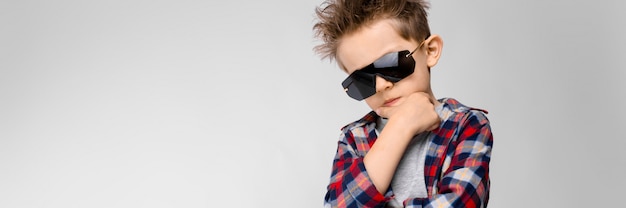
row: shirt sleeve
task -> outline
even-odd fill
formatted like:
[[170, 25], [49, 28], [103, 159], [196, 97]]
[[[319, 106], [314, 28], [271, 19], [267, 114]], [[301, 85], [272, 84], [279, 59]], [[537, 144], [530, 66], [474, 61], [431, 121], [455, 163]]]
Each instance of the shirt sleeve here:
[[390, 192], [385, 196], [378, 192], [366, 171], [363, 161], [363, 157], [359, 156], [355, 150], [354, 146], [355, 142], [354, 138], [350, 132], [346, 132], [338, 143], [337, 151], [333, 161], [332, 172], [329, 185], [327, 187], [327, 192], [325, 196], [325, 207], [355, 207], [384, 207], [385, 203], [390, 199]]
[[405, 207], [410, 207], [415, 208], [420, 207], [486, 207], [488, 201], [490, 184], [489, 177], [489, 165], [493, 139], [491, 129], [488, 121], [483, 113], [473, 112], [460, 128], [457, 140], [452, 142], [448, 148], [447, 158], [444, 163], [444, 172], [436, 187], [437, 191], [427, 198], [411, 198], [404, 201]]

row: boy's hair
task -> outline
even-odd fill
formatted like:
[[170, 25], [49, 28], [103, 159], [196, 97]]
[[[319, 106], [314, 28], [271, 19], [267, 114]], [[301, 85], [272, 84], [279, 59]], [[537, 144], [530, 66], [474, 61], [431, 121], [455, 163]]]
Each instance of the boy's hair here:
[[316, 37], [321, 39], [323, 43], [314, 47], [314, 51], [321, 55], [322, 59], [326, 58], [335, 59], [337, 50], [338, 44], [343, 35], [354, 32], [360, 28], [381, 19], [393, 19], [399, 22], [395, 26], [401, 36], [407, 40], [414, 40], [418, 41], [426, 39], [430, 36], [430, 31], [427, 19], [427, 14], [426, 9], [429, 9], [429, 4], [423, 0], [326, 0], [321, 6], [316, 8], [316, 13], [319, 21], [313, 27]]

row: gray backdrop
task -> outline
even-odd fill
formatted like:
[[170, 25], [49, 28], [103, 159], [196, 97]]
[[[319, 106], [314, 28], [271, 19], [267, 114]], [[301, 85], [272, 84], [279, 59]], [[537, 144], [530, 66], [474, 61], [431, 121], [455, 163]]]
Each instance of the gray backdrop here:
[[[292, 1], [172, 1], [164, 0], [154, 1], [2, 0], [0, 4], [0, 207], [321, 207], [340, 127], [368, 112], [367, 106], [346, 97], [339, 84], [345, 76], [332, 62], [322, 61], [310, 49], [318, 43], [312, 36], [313, 10], [322, 0]], [[619, 204], [626, 185], [623, 178], [625, 158], [621, 153], [626, 143], [623, 134], [626, 98], [624, 92], [626, 41], [624, 1], [506, 1], [484, 0], [480, 1], [434, 1], [430, 13], [432, 31], [442, 36], [445, 44], [443, 57], [433, 71], [433, 88], [437, 97], [453, 97], [468, 105], [488, 109], [495, 139], [491, 166], [492, 188], [490, 207], [603, 207]]]

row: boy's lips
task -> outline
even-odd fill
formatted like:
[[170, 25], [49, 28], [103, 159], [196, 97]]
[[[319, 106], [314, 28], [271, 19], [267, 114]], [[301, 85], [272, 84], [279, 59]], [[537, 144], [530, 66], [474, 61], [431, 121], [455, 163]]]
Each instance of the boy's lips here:
[[399, 99], [399, 97], [395, 98], [394, 98], [386, 100], [385, 101], [383, 104], [384, 107], [388, 107], [394, 105]]

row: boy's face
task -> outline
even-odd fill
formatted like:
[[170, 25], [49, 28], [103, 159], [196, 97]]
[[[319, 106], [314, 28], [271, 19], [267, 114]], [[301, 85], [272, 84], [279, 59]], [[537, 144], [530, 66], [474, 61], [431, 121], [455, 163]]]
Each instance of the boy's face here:
[[[387, 19], [383, 19], [361, 28], [355, 32], [343, 36], [341, 39], [337, 49], [337, 60], [340, 66], [349, 74], [365, 67], [387, 54], [405, 50], [412, 51], [417, 48], [422, 43], [411, 40], [407, 40], [401, 37], [393, 26], [395, 20]], [[374, 110], [382, 106], [392, 107], [401, 104], [408, 95], [417, 92], [424, 92], [434, 98], [430, 85], [430, 78], [429, 67], [433, 66], [437, 63], [441, 49], [441, 40], [438, 36], [434, 35], [425, 41], [424, 45], [412, 54], [415, 64], [414, 73], [395, 83], [389, 81], [376, 75], [376, 93], [369, 97], [365, 98], [366, 103]]]

